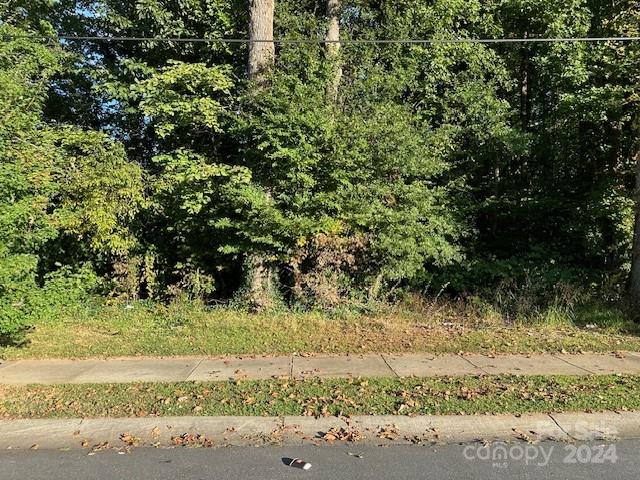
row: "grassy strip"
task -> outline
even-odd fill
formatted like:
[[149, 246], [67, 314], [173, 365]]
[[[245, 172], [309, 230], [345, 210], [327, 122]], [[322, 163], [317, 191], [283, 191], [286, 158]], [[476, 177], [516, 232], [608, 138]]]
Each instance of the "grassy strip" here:
[[7, 359], [34, 358], [78, 358], [145, 355], [151, 356], [244, 354], [308, 352], [327, 353], [404, 352], [456, 353], [461, 351], [507, 353], [606, 351], [621, 350], [640, 351], [640, 340], [633, 328], [638, 327], [605, 316], [602, 320], [595, 313], [584, 320], [598, 325], [585, 329], [567, 319], [506, 326], [503, 320], [485, 316], [475, 311], [465, 312], [453, 307], [436, 311], [410, 312], [401, 310], [389, 311], [375, 315], [357, 315], [332, 317], [318, 313], [285, 312], [257, 315], [226, 308], [204, 308], [196, 304], [148, 305], [137, 303], [130, 308], [120, 305], [81, 306], [61, 311], [35, 326], [25, 345], [0, 348], [0, 357]]
[[372, 414], [468, 414], [619, 410], [640, 410], [640, 376], [533, 377], [503, 376], [499, 377], [461, 377], [439, 378], [380, 379], [286, 381], [282, 380], [196, 383], [168, 383], [31, 386], [0, 386], [0, 417], [12, 418], [175, 416], [186, 415], [242, 415], [246, 416]]

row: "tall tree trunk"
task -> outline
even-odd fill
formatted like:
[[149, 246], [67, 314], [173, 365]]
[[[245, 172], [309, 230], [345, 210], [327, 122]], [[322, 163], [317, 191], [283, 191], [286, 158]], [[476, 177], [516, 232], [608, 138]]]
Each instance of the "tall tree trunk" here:
[[339, 57], [340, 49], [340, 29], [339, 22], [340, 0], [326, 0], [327, 10], [327, 15], [329, 19], [329, 23], [327, 33], [325, 38], [326, 58], [331, 63], [332, 73], [327, 89], [327, 95], [331, 101], [335, 102], [337, 99], [339, 85], [342, 75], [342, 70]]
[[250, 0], [249, 35], [249, 40], [248, 71], [249, 79], [262, 83], [267, 72], [273, 67], [275, 59], [275, 46], [273, 41], [268, 41], [273, 39], [274, 5], [274, 0]]
[[[250, 0], [249, 39], [253, 41], [249, 42], [248, 68], [248, 78], [261, 86], [265, 86], [267, 75], [274, 65], [275, 61], [275, 45], [273, 41], [274, 0]], [[274, 268], [270, 263], [266, 254], [262, 252], [252, 252], [246, 256], [243, 267], [244, 283], [244, 300], [252, 310], [259, 311], [266, 310], [274, 307], [277, 294], [277, 276]], [[268, 190], [266, 195], [272, 195]]]
[[[520, 111], [521, 123], [524, 130], [528, 130], [530, 125], [531, 115], [531, 101], [530, 54], [529, 47], [525, 45], [523, 49], [520, 68]], [[525, 31], [524, 37], [528, 38], [528, 33]]]
[[636, 182], [635, 187], [635, 218], [634, 233], [632, 249], [632, 264], [629, 291], [633, 311], [632, 313], [635, 320], [640, 322], [640, 116], [635, 121], [635, 129], [636, 134], [635, 145], [635, 154], [634, 158]]
[[[520, 69], [520, 114], [522, 130], [526, 132], [530, 130], [531, 120], [531, 107], [532, 103], [531, 94], [531, 86], [530, 49], [526, 44], [523, 48]], [[519, 170], [519, 174], [529, 188], [532, 187], [533, 176], [528, 172], [529, 156], [524, 155]], [[524, 38], [528, 38], [528, 32], [524, 32]]]

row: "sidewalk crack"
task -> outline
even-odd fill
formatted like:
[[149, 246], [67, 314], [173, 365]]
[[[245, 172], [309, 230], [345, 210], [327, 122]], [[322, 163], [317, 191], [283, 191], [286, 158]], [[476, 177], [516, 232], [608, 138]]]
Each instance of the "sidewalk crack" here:
[[581, 370], [586, 371], [584, 372], [594, 375], [598, 373], [585, 368], [574, 364], [563, 358], [558, 356], [555, 354], [551, 354], [552, 357], [562, 361], [567, 364]]
[[189, 381], [189, 379], [191, 376], [195, 371], [201, 364], [204, 360], [204, 358], [201, 358], [191, 370], [190, 370], [185, 379], [185, 381]]
[[289, 375], [291, 381], [293, 379], [294, 363], [295, 353], [290, 356], [290, 362]]
[[475, 364], [470, 360], [463, 355], [459, 354], [457, 356], [461, 358], [475, 368], [479, 370], [483, 373], [487, 375], [490, 375], [489, 372], [488, 372], [479, 366]]
[[388, 361], [384, 354], [380, 354], [380, 355], [382, 359], [389, 369], [396, 377], [400, 378], [400, 376], [392, 367]]
[[579, 440], [576, 438], [563, 428], [558, 421], [554, 418], [552, 414], [549, 413], [548, 416], [557, 426], [561, 431], [571, 439], [574, 441], [575, 441]]

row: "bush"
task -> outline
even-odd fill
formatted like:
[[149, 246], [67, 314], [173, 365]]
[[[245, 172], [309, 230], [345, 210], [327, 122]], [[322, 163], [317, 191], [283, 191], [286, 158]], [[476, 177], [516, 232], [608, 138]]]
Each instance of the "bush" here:
[[35, 256], [23, 254], [25, 255], [7, 255], [0, 258], [0, 343], [19, 342], [22, 334], [28, 325], [31, 312], [29, 297], [36, 288], [35, 275], [37, 260]]
[[63, 267], [56, 271], [48, 273], [45, 277], [43, 286], [39, 287], [36, 282], [36, 262], [33, 257], [23, 256], [18, 258], [13, 258], [12, 262], [0, 261], [0, 321], [0, 343], [9, 344], [19, 344], [23, 342], [25, 332], [35, 324], [54, 316], [57, 309], [80, 304], [88, 299], [92, 293], [103, 292], [104, 283], [88, 264], [75, 270], [68, 266]]

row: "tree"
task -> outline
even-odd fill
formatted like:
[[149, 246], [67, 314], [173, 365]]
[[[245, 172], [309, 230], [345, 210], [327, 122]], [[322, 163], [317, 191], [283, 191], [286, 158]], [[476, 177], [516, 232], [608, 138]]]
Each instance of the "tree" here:
[[[250, 0], [249, 27], [248, 79], [255, 84], [257, 89], [265, 86], [268, 74], [272, 72], [275, 61], [275, 45], [273, 41], [274, 0]], [[276, 274], [267, 257], [261, 252], [248, 253], [244, 264], [245, 290], [246, 301], [252, 309], [261, 310], [273, 307], [276, 290]], [[268, 189], [265, 194], [269, 200], [272, 196]], [[259, 90], [253, 94], [260, 94]]]
[[327, 16], [329, 21], [327, 31], [325, 38], [326, 42], [326, 56], [332, 72], [330, 76], [329, 83], [327, 87], [327, 95], [334, 103], [337, 99], [339, 86], [342, 75], [342, 68], [339, 57], [340, 47], [340, 26], [339, 22], [340, 6], [340, 0], [326, 0], [326, 8]]
[[[627, 118], [630, 131], [629, 162], [634, 173], [634, 221], [633, 238], [631, 250], [631, 269], [629, 283], [629, 294], [633, 310], [632, 315], [636, 321], [640, 321], [640, 68], [640, 46], [636, 43], [625, 43], [618, 45], [612, 45], [606, 57], [612, 61], [615, 66], [611, 76], [617, 81], [619, 89], [623, 92], [622, 99]], [[606, 25], [614, 35], [636, 37], [640, 35], [640, 10], [636, 1], [627, 1], [619, 3]]]
[[637, 117], [635, 121], [636, 141], [634, 160], [636, 173], [635, 178], [635, 213], [634, 230], [632, 252], [632, 261], [631, 270], [629, 291], [633, 308], [633, 315], [637, 320], [640, 316], [640, 121]]
[[275, 61], [275, 45], [273, 41], [274, 4], [274, 0], [250, 0], [249, 21], [249, 42], [248, 65], [248, 76], [250, 80], [261, 84], [272, 69]]
[[[184, 291], [206, 297], [232, 298], [244, 282], [254, 309], [270, 305], [271, 293], [296, 291], [296, 299], [313, 305], [381, 296], [394, 285], [423, 289], [434, 274], [454, 292], [493, 290], [500, 284], [519, 285], [532, 275], [541, 297], [554, 298], [557, 283], [569, 283], [602, 297], [615, 298], [626, 292], [637, 299], [640, 280], [638, 233], [633, 248], [634, 206], [633, 190], [638, 148], [637, 43], [417, 44], [354, 44], [343, 39], [408, 38], [566, 37], [635, 35], [639, 15], [633, 1], [571, 0], [452, 0], [375, 2], [370, 0], [257, 0], [246, 3], [229, 0], [61, 0], [57, 2], [14, 0], [0, 14], [8, 24], [49, 25], [47, 32], [140, 37], [247, 37], [255, 41], [246, 46], [219, 42], [65, 42], [65, 50], [73, 55], [73, 68], [61, 68], [42, 79], [36, 125], [20, 132], [42, 132], [42, 138], [24, 138], [51, 151], [51, 182], [36, 185], [55, 192], [42, 194], [56, 214], [45, 210], [43, 224], [56, 219], [52, 235], [38, 244], [37, 263], [50, 269], [59, 245], [77, 261], [91, 259], [107, 274], [113, 247], [153, 256], [157, 277], [165, 292]], [[119, 208], [138, 183], [122, 184], [122, 177], [104, 178], [107, 167], [128, 174], [142, 168], [151, 205], [133, 219]], [[92, 185], [114, 193], [102, 225], [90, 211], [100, 205]], [[275, 53], [274, 36], [290, 39], [325, 39], [317, 43], [281, 44]], [[23, 83], [7, 80], [4, 95]], [[48, 229], [21, 230], [25, 238]], [[13, 163], [15, 179], [26, 164]], [[84, 184], [76, 172], [91, 173]], [[73, 156], [76, 168], [62, 160]]]
[[17, 338], [37, 312], [39, 304], [48, 301], [42, 297], [47, 278], [86, 271], [89, 264], [107, 269], [114, 257], [125, 256], [137, 243], [129, 227], [143, 200], [141, 172], [138, 167], [127, 162], [123, 147], [102, 133], [46, 122], [44, 111], [52, 78], [71, 68], [73, 58], [59, 46], [34, 38], [35, 31], [0, 24], [0, 36], [8, 38], [0, 44], [0, 108], [6, 113], [0, 126], [0, 337]]
[[[28, 39], [11, 39], [0, 42], [0, 107], [5, 114], [0, 126], [0, 340], [15, 339], [27, 325], [31, 307], [26, 300], [30, 291], [37, 288], [36, 275], [39, 258], [37, 253], [50, 239], [56, 237], [56, 230], [47, 214], [48, 201], [55, 189], [50, 175], [53, 166], [54, 138], [50, 129], [40, 130], [42, 105], [46, 97], [48, 79], [61, 68], [61, 50], [52, 49]], [[0, 36], [25, 35], [24, 30], [0, 24]]]

